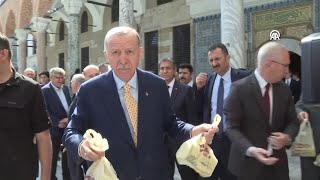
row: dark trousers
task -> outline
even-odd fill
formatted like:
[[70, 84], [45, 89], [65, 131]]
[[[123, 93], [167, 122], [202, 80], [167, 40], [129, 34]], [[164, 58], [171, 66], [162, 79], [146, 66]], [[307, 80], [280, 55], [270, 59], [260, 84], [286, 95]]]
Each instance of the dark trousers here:
[[68, 162], [68, 164], [70, 175], [71, 180], [84, 180], [84, 177], [88, 168], [86, 162], [82, 162], [82, 164], [78, 164], [77, 162], [74, 162], [70, 156], [67, 156]]
[[198, 176], [200, 176], [194, 170], [187, 166], [183, 165], [179, 165], [176, 160], [176, 153], [179, 147], [178, 146], [175, 142], [174, 140], [167, 136], [165, 140], [165, 142], [168, 148], [168, 154], [169, 162], [168, 166], [169, 166], [170, 177], [173, 180], [175, 169], [175, 161], [176, 163], [182, 180], [198, 180]]
[[62, 163], [62, 172], [63, 180], [70, 180], [70, 176], [68, 168], [67, 159], [67, 152], [63, 152], [62, 151], [63, 148], [61, 146], [61, 139], [52, 137], [51, 139], [52, 141], [52, 151], [53, 149], [52, 158], [51, 176], [51, 180], [57, 180], [56, 173], [57, 164], [59, 152], [62, 152]]
[[238, 177], [238, 180], [290, 180], [289, 177], [289, 172], [287, 171], [282, 171], [284, 172], [279, 171], [279, 167], [275, 166], [272, 166], [264, 165], [262, 170], [261, 171], [258, 175], [257, 177], [248, 178]]
[[302, 175], [301, 180], [320, 180], [320, 167], [315, 166], [313, 163], [315, 160], [315, 158], [313, 157], [302, 157], [300, 158], [301, 164], [301, 173]]
[[237, 180], [236, 176], [233, 175], [228, 169], [228, 164], [230, 149], [231, 143], [227, 136], [226, 137], [225, 133], [221, 133], [223, 134], [216, 134], [214, 137], [213, 143], [212, 143], [211, 147], [213, 150], [215, 155], [218, 160], [218, 163], [211, 177], [207, 178], [199, 178], [202, 180], [218, 180], [220, 177], [220, 180]]

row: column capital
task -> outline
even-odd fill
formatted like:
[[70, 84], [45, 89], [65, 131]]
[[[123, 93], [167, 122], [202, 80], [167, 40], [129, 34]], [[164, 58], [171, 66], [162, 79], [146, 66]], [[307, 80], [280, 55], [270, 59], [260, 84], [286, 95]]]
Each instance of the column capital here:
[[16, 36], [18, 39], [19, 43], [27, 40], [27, 36], [31, 31], [30, 30], [22, 29], [17, 29], [15, 30]]
[[86, 1], [87, 0], [61, 0], [61, 2], [64, 6], [64, 8], [67, 14], [70, 15], [75, 15], [79, 14], [81, 9], [83, 5]]
[[46, 18], [40, 17], [33, 17], [32, 20], [33, 25], [33, 29], [38, 32], [45, 32], [47, 28], [49, 23], [50, 23], [50, 20]]

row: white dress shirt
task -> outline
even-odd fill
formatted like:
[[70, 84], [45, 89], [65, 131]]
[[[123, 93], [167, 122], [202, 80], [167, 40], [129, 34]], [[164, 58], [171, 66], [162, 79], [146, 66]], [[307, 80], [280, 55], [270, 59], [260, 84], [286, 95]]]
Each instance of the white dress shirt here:
[[63, 86], [62, 84], [61, 88], [59, 88], [55, 86], [53, 86], [55, 85], [51, 83], [60, 100], [60, 101], [62, 104], [67, 114], [68, 114], [69, 108], [65, 95], [63, 91]]

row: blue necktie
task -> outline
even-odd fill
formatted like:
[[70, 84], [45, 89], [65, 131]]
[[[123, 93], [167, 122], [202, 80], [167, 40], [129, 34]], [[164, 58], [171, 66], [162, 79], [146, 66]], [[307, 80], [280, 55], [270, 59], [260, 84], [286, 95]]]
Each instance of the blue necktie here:
[[221, 78], [220, 81], [218, 89], [217, 100], [217, 108], [216, 113], [220, 115], [222, 118], [222, 122], [220, 122], [219, 126], [218, 126], [220, 130], [219, 132], [222, 133], [223, 131], [223, 109], [224, 93], [224, 87], [223, 78]]

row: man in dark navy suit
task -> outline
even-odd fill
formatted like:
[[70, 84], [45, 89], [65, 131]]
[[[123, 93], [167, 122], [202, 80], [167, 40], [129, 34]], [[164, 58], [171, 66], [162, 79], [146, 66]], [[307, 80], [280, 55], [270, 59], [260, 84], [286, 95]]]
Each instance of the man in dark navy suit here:
[[[50, 75], [50, 83], [42, 87], [42, 91], [45, 99], [47, 109], [50, 119], [52, 123], [52, 128], [51, 126], [50, 131], [52, 142], [52, 147], [53, 151], [52, 158], [52, 164], [51, 179], [53, 180], [57, 179], [56, 176], [56, 169], [59, 152], [63, 149], [61, 147], [62, 141], [61, 141], [64, 130], [68, 123], [68, 112], [69, 106], [71, 102], [71, 99], [68, 87], [64, 85], [65, 75], [65, 71], [61, 68], [55, 67], [57, 68], [53, 68], [49, 71]], [[62, 162], [63, 176], [64, 180], [68, 180], [70, 178], [68, 169], [67, 164], [67, 159], [65, 151], [62, 155]]]
[[[69, 153], [75, 161], [83, 159], [90, 161], [94, 161], [104, 156], [106, 156], [113, 166], [119, 179], [124, 180], [140, 180], [144, 179], [163, 180], [169, 180], [168, 167], [168, 158], [167, 149], [163, 141], [163, 136], [166, 132], [180, 143], [198, 134], [203, 133], [207, 142], [211, 143], [213, 136], [219, 129], [215, 128], [208, 124], [197, 126], [185, 123], [176, 118], [171, 109], [169, 103], [169, 95], [165, 81], [159, 77], [148, 72], [137, 69], [143, 56], [143, 50], [140, 46], [140, 37], [136, 30], [129, 27], [117, 27], [109, 30], [105, 38], [104, 53], [113, 70], [108, 73], [102, 74], [84, 83], [81, 87], [78, 93], [78, 104], [64, 135], [64, 143], [67, 148]], [[110, 147], [107, 153], [100, 151], [94, 150], [89, 141], [82, 136], [87, 129], [93, 129], [98, 132], [107, 139]]]
[[252, 72], [245, 70], [232, 68], [230, 64], [230, 56], [227, 49], [225, 45], [221, 43], [216, 43], [211, 46], [208, 51], [208, 56], [209, 62], [213, 69], [214, 73], [208, 76], [206, 73], [201, 73], [197, 76], [196, 81], [197, 86], [198, 90], [196, 99], [199, 110], [203, 112], [203, 122], [208, 123], [212, 123], [212, 118], [217, 114], [221, 115], [222, 121], [219, 125], [220, 132], [214, 138], [215, 143], [212, 146], [214, 152], [219, 162], [211, 177], [206, 179], [214, 180], [218, 180], [219, 177], [222, 180], [232, 180], [236, 179], [234, 175], [231, 174], [227, 168], [230, 148], [230, 141], [223, 131], [225, 118], [223, 114], [223, 101], [228, 95], [231, 83], [249, 75]]

